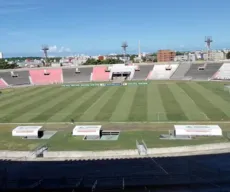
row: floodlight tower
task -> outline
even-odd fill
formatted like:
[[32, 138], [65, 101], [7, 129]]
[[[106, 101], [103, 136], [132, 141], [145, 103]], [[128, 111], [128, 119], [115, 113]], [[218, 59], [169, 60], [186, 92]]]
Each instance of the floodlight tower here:
[[44, 53], [45, 62], [47, 63], [48, 54], [49, 46], [47, 45], [42, 45], [42, 50]]
[[123, 55], [124, 59], [124, 63], [126, 63], [126, 50], [128, 46], [127, 42], [123, 42], [121, 47], [123, 48], [124, 56]]
[[205, 41], [207, 49], [207, 63], [210, 59], [211, 45], [211, 44], [213, 41], [211, 36], [206, 36], [205, 39]]

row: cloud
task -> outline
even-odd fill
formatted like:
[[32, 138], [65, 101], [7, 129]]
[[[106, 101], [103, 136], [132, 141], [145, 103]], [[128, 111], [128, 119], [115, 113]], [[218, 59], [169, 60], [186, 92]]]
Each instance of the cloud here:
[[71, 52], [70, 48], [67, 48], [62, 46], [59, 50], [58, 52], [60, 53], [67, 52]]
[[65, 48], [67, 47], [61, 46], [59, 49], [58, 46], [54, 45], [53, 46], [49, 46], [49, 52], [56, 53], [71, 52], [71, 49], [69, 48]]
[[49, 46], [49, 51], [52, 52], [57, 52], [57, 48], [58, 49], [56, 45], [52, 46]]

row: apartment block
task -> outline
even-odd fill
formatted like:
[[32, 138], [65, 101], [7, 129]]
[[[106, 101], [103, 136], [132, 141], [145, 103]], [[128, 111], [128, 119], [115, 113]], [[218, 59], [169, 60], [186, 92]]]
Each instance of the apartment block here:
[[160, 62], [167, 62], [174, 61], [175, 55], [176, 57], [176, 52], [171, 50], [159, 50], [157, 54], [157, 61]]

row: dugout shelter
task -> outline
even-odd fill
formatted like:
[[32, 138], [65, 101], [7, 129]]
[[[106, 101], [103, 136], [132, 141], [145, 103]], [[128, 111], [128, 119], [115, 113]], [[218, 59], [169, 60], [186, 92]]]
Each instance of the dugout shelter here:
[[101, 127], [103, 126], [100, 125], [78, 125], [80, 126], [75, 126], [72, 132], [72, 135], [75, 136], [100, 136], [101, 131]]
[[42, 126], [20, 126], [16, 127], [16, 128], [12, 130], [12, 136], [23, 137], [27, 138], [28, 137], [35, 137], [39, 138], [43, 136], [43, 131], [41, 131]]
[[222, 129], [217, 125], [174, 125], [174, 132], [175, 136], [222, 136]]

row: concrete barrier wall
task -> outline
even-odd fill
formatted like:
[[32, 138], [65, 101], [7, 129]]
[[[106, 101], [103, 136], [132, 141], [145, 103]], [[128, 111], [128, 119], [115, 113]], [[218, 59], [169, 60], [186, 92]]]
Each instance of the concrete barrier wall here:
[[131, 156], [138, 155], [138, 151], [136, 150], [120, 150], [118, 151], [81, 151], [83, 152], [79, 151], [45, 151], [43, 155], [45, 159], [46, 158], [74, 158], [91, 157], [98, 157], [96, 158], [105, 157], [109, 157], [126, 156]]
[[31, 155], [31, 152], [27, 151], [0, 151], [0, 158], [21, 158], [26, 157]]
[[[138, 156], [138, 151], [137, 149], [135, 150], [122, 150], [94, 151], [45, 151], [43, 155], [44, 155], [44, 158], [56, 159], [67, 158], [80, 158], [78, 159], [87, 158], [98, 158], [96, 159], [105, 158], [119, 158], [117, 157], [123, 158], [133, 156]], [[181, 155], [186, 154], [200, 154], [208, 152], [225, 150], [230, 150], [230, 143], [218, 143], [216, 144], [209, 144], [190, 146], [175, 147], [165, 148], [149, 148], [148, 151], [148, 155], [155, 156], [159, 155], [175, 156], [175, 154]], [[0, 151], [0, 158], [21, 158], [25, 157], [26, 158], [31, 159], [35, 158], [35, 155], [28, 151]]]
[[[44, 158], [89, 158], [87, 157], [94, 158], [98, 158], [115, 157], [136, 156], [138, 156], [138, 150], [121, 150], [117, 151], [99, 151], [95, 152], [91, 151], [85, 152], [87, 151], [78, 152], [80, 151], [58, 151], [56, 152], [52, 151], [48, 151], [44, 152]], [[215, 151], [225, 149], [229, 149], [230, 147], [230, 143], [221, 143], [219, 144], [210, 144], [191, 146], [174, 147], [166, 148], [149, 148], [148, 151], [148, 155], [160, 155], [167, 154], [167, 156], [170, 156], [170, 153], [173, 157], [176, 154], [184, 154], [196, 152], [197, 153], [201, 153], [207, 151]]]
[[175, 153], [183, 153], [203, 151], [213, 150], [222, 149], [226, 149], [230, 148], [230, 143], [218, 143], [216, 144], [206, 144], [202, 145], [188, 146], [177, 147], [163, 148], [154, 148], [148, 149], [148, 154], [156, 155], [157, 154], [167, 154], [169, 155]]

